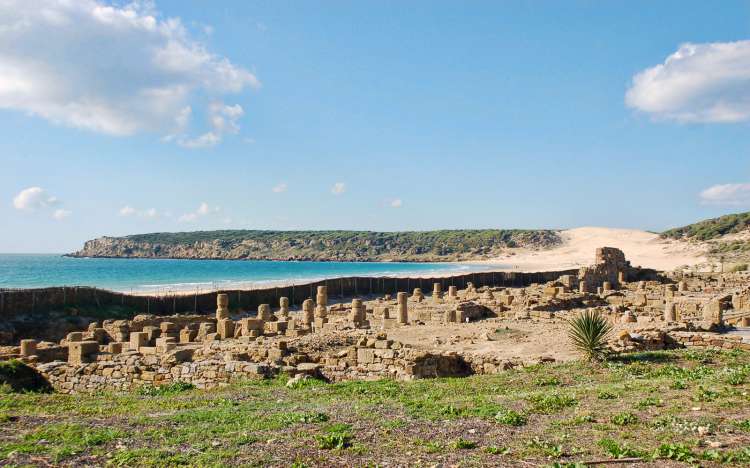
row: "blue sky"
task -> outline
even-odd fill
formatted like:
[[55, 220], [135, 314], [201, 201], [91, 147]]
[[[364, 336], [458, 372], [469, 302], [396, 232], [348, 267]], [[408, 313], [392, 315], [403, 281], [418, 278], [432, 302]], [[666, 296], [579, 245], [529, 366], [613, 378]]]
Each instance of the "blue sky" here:
[[103, 235], [227, 228], [419, 230], [442, 228], [564, 228], [593, 225], [657, 230], [750, 208], [750, 173], [748, 165], [750, 105], [750, 3], [723, 1], [720, 9], [709, 2], [536, 2], [364, 2], [219, 2], [164, 0], [136, 5], [85, 0], [65, 6], [51, 0], [12, 0], [0, 6], [0, 220], [0, 252], [61, 252], [75, 250], [87, 239]]

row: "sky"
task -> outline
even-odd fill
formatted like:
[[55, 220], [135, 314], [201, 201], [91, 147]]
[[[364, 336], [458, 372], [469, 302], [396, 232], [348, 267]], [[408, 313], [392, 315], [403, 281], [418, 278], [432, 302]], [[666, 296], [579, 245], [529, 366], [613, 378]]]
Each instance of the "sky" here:
[[564, 228], [598, 226], [661, 230], [728, 213], [750, 210], [750, 1], [503, 1], [199, 1], [109, 2], [102, 0], [0, 0], [0, 248], [0, 252], [67, 252], [79, 249], [86, 239], [149, 232], [224, 229], [329, 229], [416, 230], [466, 228]]

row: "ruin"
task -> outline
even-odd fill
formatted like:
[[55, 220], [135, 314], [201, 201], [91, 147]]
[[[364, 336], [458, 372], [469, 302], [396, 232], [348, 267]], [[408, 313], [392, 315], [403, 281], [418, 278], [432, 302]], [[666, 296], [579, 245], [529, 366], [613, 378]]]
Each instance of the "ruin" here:
[[[609, 345], [619, 352], [670, 347], [709, 347], [725, 349], [750, 349], [750, 342], [739, 335], [720, 332], [730, 328], [750, 325], [750, 276], [743, 272], [702, 274], [660, 273], [632, 267], [620, 250], [606, 247], [596, 250], [595, 263], [576, 272], [563, 272], [552, 280], [520, 286], [449, 284], [444, 295], [444, 282], [434, 282], [428, 301], [420, 288], [389, 294], [367, 294], [330, 303], [328, 286], [320, 285], [296, 308], [285, 295], [278, 298], [279, 308], [275, 313], [269, 303], [259, 304], [255, 311], [232, 309], [228, 293], [215, 293], [215, 314], [138, 315], [131, 320], [92, 321], [85, 330], [70, 331], [59, 342], [23, 337], [15, 345], [0, 347], [0, 359], [19, 359], [34, 367], [56, 390], [67, 393], [125, 389], [183, 381], [205, 389], [222, 385], [239, 378], [264, 378], [279, 374], [316, 376], [330, 381], [384, 378], [409, 379], [491, 373], [555, 358], [544, 354], [522, 358], [503, 350], [503, 338], [496, 336], [497, 329], [516, 329], [532, 335], [537, 331], [563, 330], [566, 318], [583, 310], [594, 310], [606, 316], [618, 328]], [[562, 346], [555, 337], [549, 346]]]

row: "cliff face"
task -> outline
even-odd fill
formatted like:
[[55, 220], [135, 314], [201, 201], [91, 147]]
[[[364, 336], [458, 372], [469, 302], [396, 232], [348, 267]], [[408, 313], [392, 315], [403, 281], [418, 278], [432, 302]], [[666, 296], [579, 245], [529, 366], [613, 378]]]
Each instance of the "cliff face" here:
[[300, 232], [278, 231], [223, 231], [188, 233], [164, 233], [137, 235], [124, 237], [103, 237], [87, 241], [82, 250], [69, 255], [80, 257], [211, 259], [288, 260], [343, 261], [419, 261], [423, 262], [473, 260], [494, 257], [514, 247], [541, 249], [558, 245], [561, 241], [556, 231], [536, 230], [468, 230], [464, 231], [439, 231], [388, 233], [342, 231], [308, 231]]

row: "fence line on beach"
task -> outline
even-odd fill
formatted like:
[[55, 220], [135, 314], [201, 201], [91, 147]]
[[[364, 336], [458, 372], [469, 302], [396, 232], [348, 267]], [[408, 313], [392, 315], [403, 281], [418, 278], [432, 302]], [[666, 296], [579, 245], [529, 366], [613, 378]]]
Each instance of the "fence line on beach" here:
[[470, 282], [477, 286], [523, 287], [533, 283], [541, 283], [553, 280], [564, 274], [575, 274], [578, 270], [542, 272], [489, 271], [468, 273], [460, 275], [428, 278], [424, 277], [347, 277], [327, 279], [300, 284], [278, 285], [264, 288], [199, 291], [193, 293], [177, 292], [160, 295], [132, 294], [112, 291], [86, 286], [65, 286], [31, 289], [0, 289], [0, 318], [9, 318], [79, 307], [90, 307], [101, 308], [118, 305], [132, 309], [139, 313], [162, 315], [181, 313], [210, 313], [216, 309], [215, 295], [220, 292], [229, 294], [231, 308], [236, 309], [252, 310], [261, 304], [278, 304], [279, 297], [288, 297], [292, 306], [299, 306], [305, 299], [314, 298], [316, 286], [328, 286], [329, 297], [336, 298], [382, 294], [394, 294], [400, 291], [410, 292], [415, 288], [420, 288], [427, 293], [431, 291], [434, 283], [440, 283], [443, 290], [452, 285], [463, 289]]

